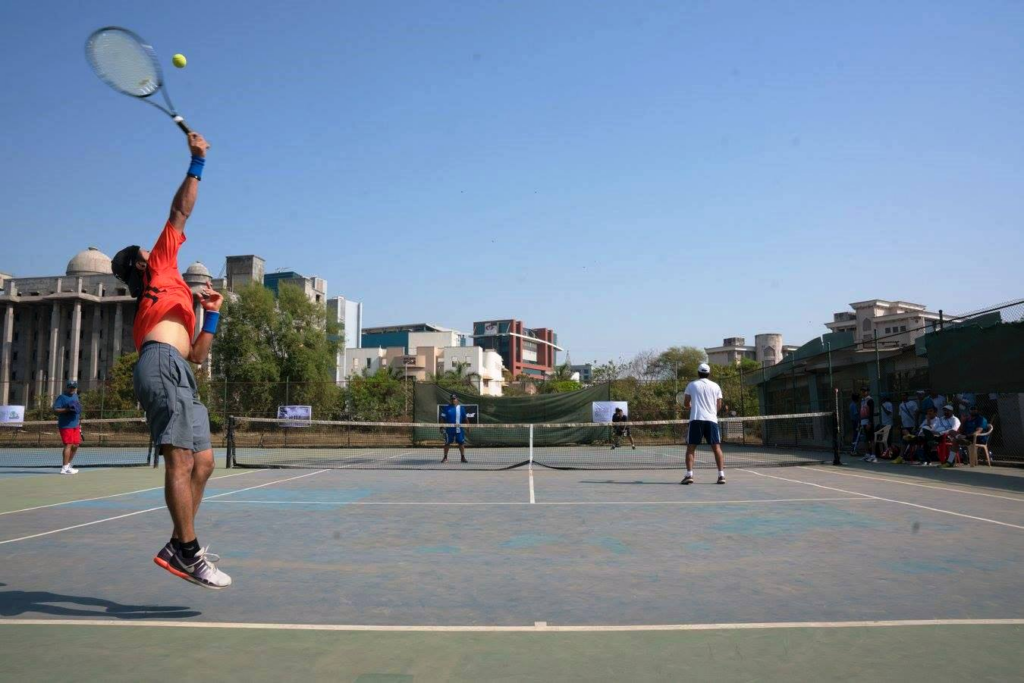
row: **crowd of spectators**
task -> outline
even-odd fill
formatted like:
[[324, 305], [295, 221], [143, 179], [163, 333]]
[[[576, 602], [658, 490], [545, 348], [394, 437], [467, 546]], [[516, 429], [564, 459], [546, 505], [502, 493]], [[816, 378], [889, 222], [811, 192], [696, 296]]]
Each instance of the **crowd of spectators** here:
[[876, 410], [876, 402], [866, 386], [860, 394], [852, 394], [848, 410], [853, 454], [865, 451], [864, 462], [877, 462], [879, 458], [890, 460], [896, 464], [909, 463], [923, 466], [938, 465], [950, 468], [967, 459], [968, 449], [978, 444], [986, 444], [989, 431], [989, 422], [980, 410], [974, 393], [960, 393], [950, 399], [934, 390], [904, 393], [898, 406], [894, 406], [890, 398], [884, 397]]

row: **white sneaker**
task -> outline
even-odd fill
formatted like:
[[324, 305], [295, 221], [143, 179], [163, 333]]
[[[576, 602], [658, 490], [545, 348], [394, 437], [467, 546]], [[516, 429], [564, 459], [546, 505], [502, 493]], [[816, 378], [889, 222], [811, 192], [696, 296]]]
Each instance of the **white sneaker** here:
[[65, 466], [64, 465], [60, 471], [60, 475], [71, 474], [77, 474], [78, 470], [73, 468], [69, 465]]

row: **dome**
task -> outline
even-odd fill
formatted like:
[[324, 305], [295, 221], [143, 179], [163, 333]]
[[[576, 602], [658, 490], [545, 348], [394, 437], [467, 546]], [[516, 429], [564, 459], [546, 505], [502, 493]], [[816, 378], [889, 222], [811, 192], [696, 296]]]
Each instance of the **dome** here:
[[196, 261], [189, 266], [184, 273], [183, 278], [188, 285], [204, 285], [209, 283], [212, 276], [209, 270], [200, 262]]
[[80, 276], [104, 274], [107, 275], [112, 274], [111, 263], [111, 258], [101, 252], [95, 247], [89, 247], [88, 249], [79, 253], [70, 260], [67, 266], [66, 273], [67, 276]]

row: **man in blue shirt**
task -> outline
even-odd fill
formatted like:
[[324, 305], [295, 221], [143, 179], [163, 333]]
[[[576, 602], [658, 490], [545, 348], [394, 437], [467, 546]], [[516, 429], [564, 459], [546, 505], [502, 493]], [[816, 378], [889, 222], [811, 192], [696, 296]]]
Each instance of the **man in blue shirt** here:
[[60, 474], [77, 474], [79, 470], [72, 468], [71, 463], [81, 443], [80, 417], [82, 409], [77, 392], [77, 382], [69, 379], [64, 393], [57, 397], [53, 404], [53, 411], [57, 416], [59, 430], [63, 445], [63, 464]]
[[[963, 446], [974, 444], [974, 437], [979, 435], [988, 428], [988, 422], [986, 418], [979, 413], [978, 407], [975, 405], [970, 407], [969, 418], [964, 422], [956, 439], [959, 444]], [[987, 443], [987, 436], [979, 436], [977, 442], [982, 445]]]
[[[467, 425], [469, 418], [474, 416], [467, 412], [466, 408], [460, 404], [458, 397], [453, 393], [450, 397], [450, 404], [441, 409], [441, 421], [449, 425]], [[465, 452], [465, 429], [461, 426], [450, 426], [441, 430], [444, 436], [444, 447], [442, 463], [447, 462], [449, 449], [452, 443], [456, 443], [459, 448], [462, 463], [467, 463]]]

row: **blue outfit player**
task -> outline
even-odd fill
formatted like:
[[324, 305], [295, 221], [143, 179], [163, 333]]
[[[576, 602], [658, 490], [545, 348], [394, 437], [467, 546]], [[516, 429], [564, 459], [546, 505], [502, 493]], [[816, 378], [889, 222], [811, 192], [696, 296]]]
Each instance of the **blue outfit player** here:
[[444, 436], [444, 453], [441, 463], [447, 462], [449, 449], [452, 443], [456, 443], [459, 449], [462, 463], [467, 463], [465, 452], [465, 428], [457, 425], [466, 425], [471, 416], [465, 407], [460, 404], [457, 395], [451, 394], [448, 406], [442, 407], [440, 417], [442, 422], [451, 426], [442, 429]]

